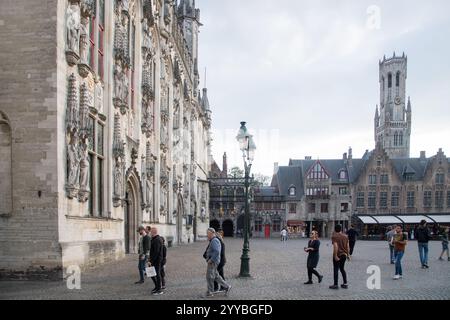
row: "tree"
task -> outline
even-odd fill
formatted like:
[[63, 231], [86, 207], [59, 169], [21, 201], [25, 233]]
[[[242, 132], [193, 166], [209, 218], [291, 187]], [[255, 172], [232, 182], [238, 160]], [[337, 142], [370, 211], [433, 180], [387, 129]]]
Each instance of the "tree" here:
[[254, 178], [252, 186], [255, 187], [263, 187], [270, 186], [271, 180], [272, 179], [268, 176], [261, 174], [262, 173], [258, 173], [254, 175]]
[[232, 167], [229, 174], [229, 178], [243, 178], [244, 176], [244, 170], [242, 170], [238, 167]]

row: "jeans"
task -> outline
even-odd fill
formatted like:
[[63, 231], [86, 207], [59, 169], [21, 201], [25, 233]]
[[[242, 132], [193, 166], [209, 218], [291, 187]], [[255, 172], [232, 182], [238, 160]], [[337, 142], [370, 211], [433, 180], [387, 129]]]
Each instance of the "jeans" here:
[[390, 253], [390, 259], [391, 263], [395, 263], [394, 247], [393, 245], [389, 245]]
[[346, 255], [343, 255], [339, 257], [340, 259], [341, 260], [337, 261], [333, 258], [334, 279], [334, 285], [338, 286], [338, 279], [339, 271], [341, 272], [343, 279], [344, 284], [347, 284], [347, 275], [345, 269], [344, 270], [346, 259], [347, 259]]
[[311, 282], [312, 282], [313, 273], [319, 280], [320, 278], [320, 274], [314, 269], [316, 268], [307, 268], [308, 270], [308, 281]]
[[[225, 280], [224, 273], [224, 266], [223, 264], [219, 264], [218, 268], [217, 269], [218, 272], [221, 277]], [[217, 291], [225, 289], [226, 288], [221, 288], [217, 282], [216, 280], [214, 283], [214, 290]]]
[[162, 264], [160, 273], [161, 281], [161, 287], [165, 287], [166, 286], [165, 283], [166, 285], [165, 280], [165, 265], [163, 265]]
[[353, 254], [354, 249], [356, 242], [356, 240], [352, 240], [350, 241], [349, 242], [350, 252], [350, 256], [354, 255]]
[[144, 275], [147, 263], [147, 258], [145, 255], [144, 261], [143, 259], [142, 261], [140, 256], [139, 259], [138, 268], [140, 277], [140, 281], [143, 282], [145, 281]]
[[395, 275], [399, 275], [402, 276], [402, 270], [401, 261], [404, 255], [404, 251], [395, 251]]
[[218, 265], [214, 264], [215, 263], [209, 262], [207, 268], [207, 272], [206, 276], [208, 292], [210, 293], [214, 292], [214, 282], [217, 282], [219, 286], [221, 286], [226, 289], [230, 288], [229, 287], [229, 286], [219, 274], [217, 269]]
[[419, 251], [420, 259], [422, 266], [424, 265], [428, 265], [428, 243], [418, 243], [418, 247]]

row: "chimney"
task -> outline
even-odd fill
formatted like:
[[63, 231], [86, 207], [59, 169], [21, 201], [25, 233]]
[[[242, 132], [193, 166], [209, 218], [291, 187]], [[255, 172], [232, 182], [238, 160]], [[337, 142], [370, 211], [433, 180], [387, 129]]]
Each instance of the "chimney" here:
[[420, 160], [426, 160], [426, 151], [421, 151], [420, 154]]
[[227, 159], [227, 155], [225, 151], [223, 158], [223, 162], [222, 173], [226, 178], [228, 176], [228, 172]]
[[353, 156], [352, 153], [352, 149], [353, 148], [349, 147], [348, 155], [347, 160], [348, 158], [347, 163], [350, 168], [353, 164], [352, 163]]
[[275, 176], [278, 172], [279, 168], [279, 164], [280, 163], [276, 162], [274, 164], [274, 174]]
[[343, 160], [347, 160], [347, 153], [344, 153], [343, 156]]

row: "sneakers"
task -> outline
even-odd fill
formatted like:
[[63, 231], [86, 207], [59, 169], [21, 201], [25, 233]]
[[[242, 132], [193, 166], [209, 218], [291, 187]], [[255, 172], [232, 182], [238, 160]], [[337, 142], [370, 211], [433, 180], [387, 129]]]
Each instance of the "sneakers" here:
[[339, 289], [339, 286], [337, 285], [333, 285], [328, 287], [330, 288], [329, 289], [335, 290]]
[[157, 295], [162, 295], [165, 293], [161, 290], [156, 290], [158, 291], [153, 290], [152, 293], [152, 295], [156, 296]]
[[225, 295], [228, 296], [230, 291], [232, 287], [230, 284], [226, 290], [225, 288]]
[[214, 297], [214, 293], [212, 292], [207, 292], [206, 295], [207, 298]]
[[145, 282], [141, 280], [134, 283], [137, 285], [138, 284], [142, 284]]
[[321, 283], [323, 279], [323, 275], [320, 275], [318, 281], [320, 283]]
[[308, 281], [303, 284], [307, 285], [311, 285], [314, 283], [312, 281]]
[[393, 280], [399, 280], [400, 279], [400, 275], [395, 275], [393, 278]]
[[423, 266], [427, 269], [429, 269], [429, 266], [426, 264]]
[[342, 288], [344, 289], [348, 289], [348, 284], [342, 284], [341, 287]]

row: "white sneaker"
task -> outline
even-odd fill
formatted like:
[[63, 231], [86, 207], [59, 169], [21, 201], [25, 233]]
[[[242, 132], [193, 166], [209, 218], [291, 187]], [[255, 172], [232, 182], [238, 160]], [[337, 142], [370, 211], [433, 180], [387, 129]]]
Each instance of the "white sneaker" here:
[[399, 280], [400, 278], [400, 276], [399, 275], [395, 275], [393, 278], [393, 280]]

